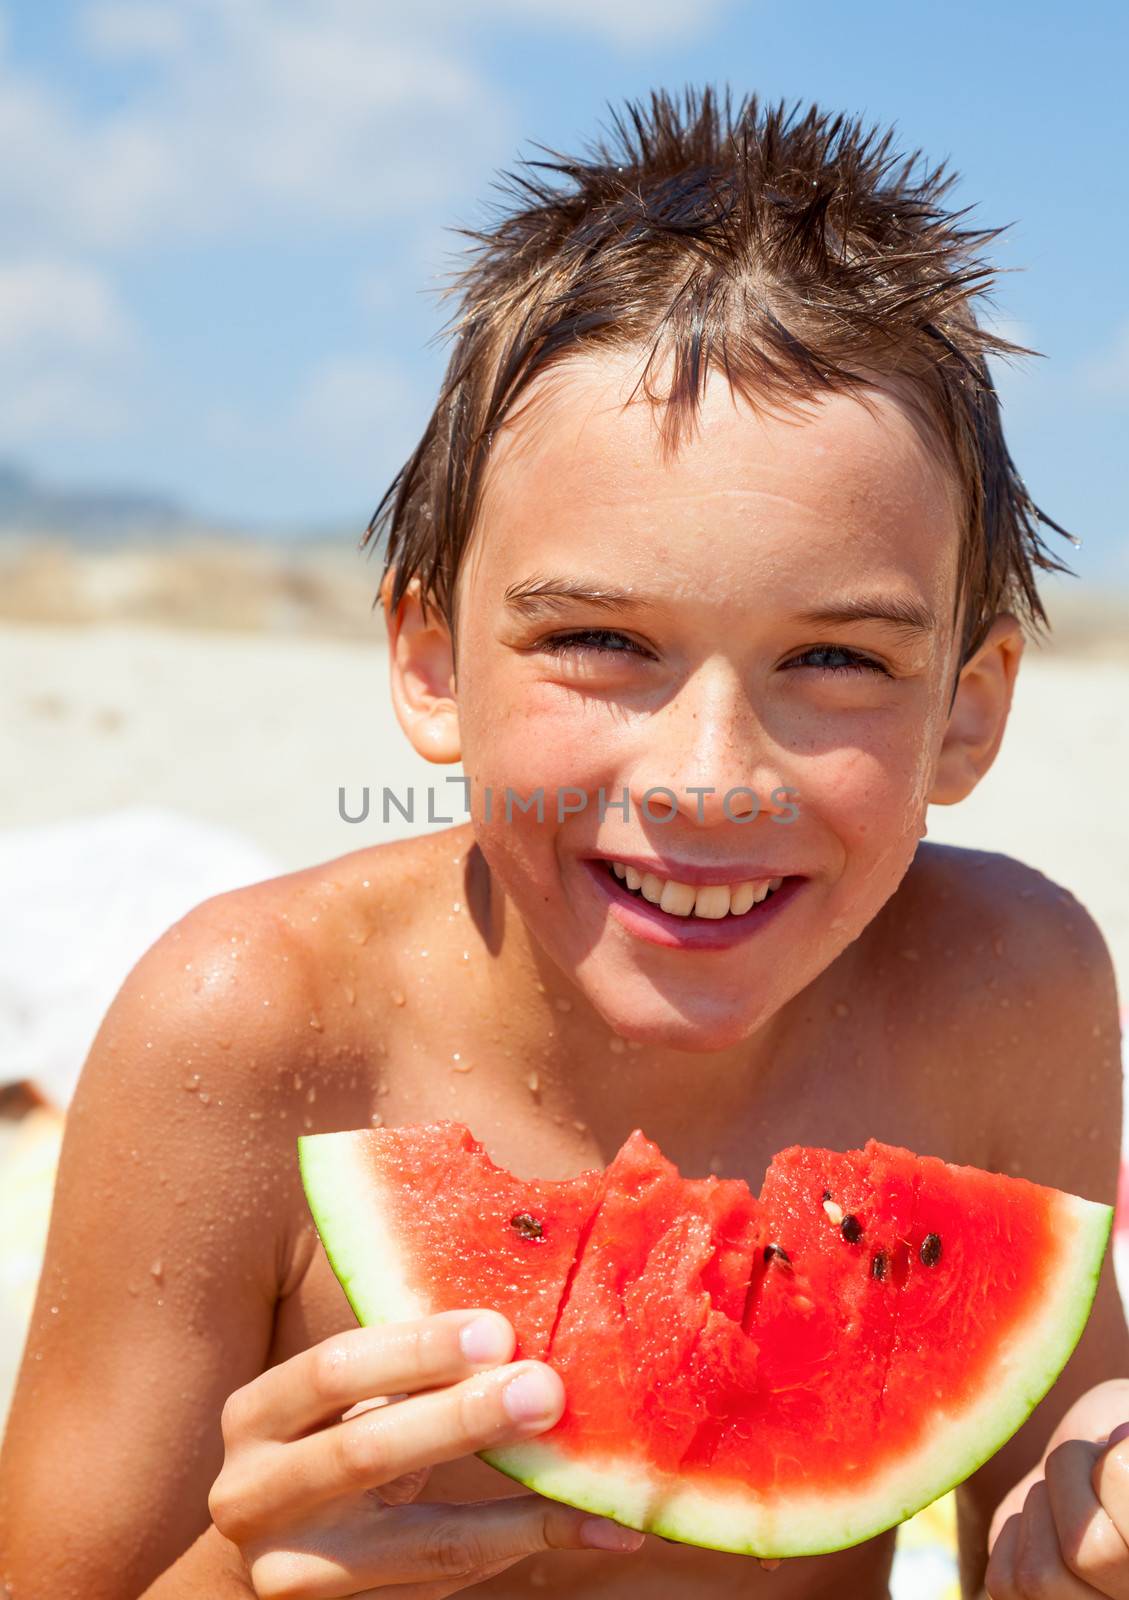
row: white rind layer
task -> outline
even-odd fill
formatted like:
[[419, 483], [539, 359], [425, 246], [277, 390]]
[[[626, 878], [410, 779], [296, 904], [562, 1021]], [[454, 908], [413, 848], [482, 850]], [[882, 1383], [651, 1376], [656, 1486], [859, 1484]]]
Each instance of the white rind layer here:
[[[838, 1496], [825, 1485], [772, 1498], [710, 1482], [709, 1475], [658, 1477], [642, 1457], [572, 1459], [541, 1438], [481, 1453], [484, 1460], [536, 1492], [676, 1541], [765, 1557], [789, 1557], [825, 1553], [863, 1542], [904, 1520], [968, 1477], [1015, 1433], [1054, 1383], [1080, 1338], [1092, 1305], [1113, 1220], [1112, 1208], [1063, 1194], [1055, 1212], [1054, 1230], [1062, 1248], [1037, 1310], [1002, 1343], [972, 1406], [956, 1413], [939, 1407], [917, 1443], [864, 1485], [852, 1484]], [[299, 1138], [302, 1177], [318, 1230], [352, 1305], [362, 1323], [425, 1315], [428, 1309], [406, 1285], [404, 1262], [387, 1228], [369, 1137], [363, 1132]]]
[[389, 1210], [379, 1178], [380, 1138], [376, 1131], [358, 1130], [341, 1133], [299, 1136], [297, 1143], [300, 1174], [314, 1221], [329, 1260], [359, 1321], [364, 1325], [389, 1321], [407, 1321], [426, 1315], [430, 1308], [407, 1283], [407, 1264], [388, 1224]]

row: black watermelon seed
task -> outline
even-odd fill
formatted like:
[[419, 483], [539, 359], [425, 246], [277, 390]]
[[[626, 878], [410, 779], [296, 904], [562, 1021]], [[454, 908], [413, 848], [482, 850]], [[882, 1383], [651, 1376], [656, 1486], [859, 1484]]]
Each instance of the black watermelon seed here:
[[511, 1217], [511, 1226], [525, 1239], [541, 1239], [543, 1235], [542, 1223], [527, 1212], [522, 1212]]
[[885, 1277], [887, 1263], [885, 1253], [880, 1251], [873, 1257], [871, 1265], [871, 1276], [876, 1279], [881, 1280]]
[[934, 1233], [929, 1233], [925, 1238], [920, 1248], [919, 1257], [923, 1265], [930, 1267], [934, 1266], [940, 1261], [942, 1253], [942, 1242], [940, 1236]]
[[822, 1192], [821, 1201], [824, 1203], [832, 1199], [832, 1194], [830, 1190], [826, 1189]]
[[863, 1230], [858, 1218], [852, 1214], [845, 1215], [840, 1226], [843, 1237], [849, 1243], [854, 1244], [861, 1238]]
[[763, 1257], [766, 1263], [775, 1259], [785, 1266], [791, 1266], [791, 1258], [784, 1248], [777, 1244], [771, 1243], [764, 1247]]

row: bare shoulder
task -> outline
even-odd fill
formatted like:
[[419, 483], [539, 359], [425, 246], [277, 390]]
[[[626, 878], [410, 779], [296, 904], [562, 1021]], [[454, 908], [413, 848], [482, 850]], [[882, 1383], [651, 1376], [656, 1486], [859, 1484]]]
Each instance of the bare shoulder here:
[[1003, 853], [924, 843], [896, 894], [881, 915], [881, 943], [892, 961], [911, 953], [913, 1005], [928, 1008], [939, 1048], [945, 1051], [982, 1164], [1108, 1201], [1117, 1174], [1111, 1162], [1120, 1138], [1121, 1076], [1118, 1004], [1112, 960], [1099, 926], [1073, 893], [1035, 868]]

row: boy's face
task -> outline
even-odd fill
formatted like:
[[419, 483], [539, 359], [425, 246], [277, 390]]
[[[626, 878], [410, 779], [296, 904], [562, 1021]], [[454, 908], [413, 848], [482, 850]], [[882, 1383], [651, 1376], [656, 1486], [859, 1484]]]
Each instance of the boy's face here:
[[[821, 972], [869, 923], [903, 878], [920, 838], [946, 721], [957, 647], [952, 628], [960, 514], [954, 481], [891, 391], [827, 398], [788, 418], [759, 417], [711, 373], [697, 432], [667, 464], [658, 455], [658, 418], [644, 398], [621, 410], [639, 370], [636, 358], [603, 354], [576, 360], [552, 374], [535, 410], [495, 440], [479, 523], [458, 578], [456, 707], [479, 847], [535, 939], [615, 1029], [626, 1037], [688, 1050], [722, 1049], [742, 1041]], [[611, 873], [611, 861], [655, 862], [658, 877], [684, 883], [698, 867], [732, 885], [789, 874], [779, 899], [718, 920], [645, 909]], [[922, 629], [880, 619], [806, 621], [804, 615], [865, 600], [933, 617]], [[538, 580], [626, 594], [614, 603], [568, 597], [514, 604], [513, 590]], [[524, 798], [544, 790], [544, 820], [505, 807], [506, 786]], [[631, 808], [597, 812], [599, 791], [617, 802], [627, 788]], [[556, 796], [577, 805], [581, 790], [588, 806], [559, 819]], [[484, 819], [485, 787], [493, 789], [493, 821]]]

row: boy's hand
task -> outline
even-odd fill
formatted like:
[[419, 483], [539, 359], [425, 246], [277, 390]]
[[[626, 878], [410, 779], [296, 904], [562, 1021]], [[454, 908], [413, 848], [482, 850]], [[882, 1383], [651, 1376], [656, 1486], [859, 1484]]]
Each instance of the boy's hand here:
[[1044, 1459], [1007, 1494], [994, 1515], [989, 1537], [990, 1558], [984, 1584], [989, 1600], [1095, 1600], [1129, 1600], [1129, 1424], [1124, 1380], [1114, 1380], [1089, 1391], [1068, 1411], [1051, 1438]]
[[360, 1328], [333, 1337], [267, 1371], [231, 1395], [222, 1414], [226, 1459], [208, 1500], [214, 1525], [243, 1554], [255, 1594], [266, 1600], [337, 1600], [395, 1586], [403, 1600], [435, 1600], [472, 1586], [529, 1555], [550, 1548], [639, 1549], [643, 1535], [533, 1494], [463, 1505], [413, 1504], [433, 1465], [543, 1432], [557, 1421], [565, 1404], [561, 1379], [549, 1366], [531, 1360], [508, 1364], [515, 1342], [512, 1326], [496, 1311], [457, 1311], [412, 1322]]

